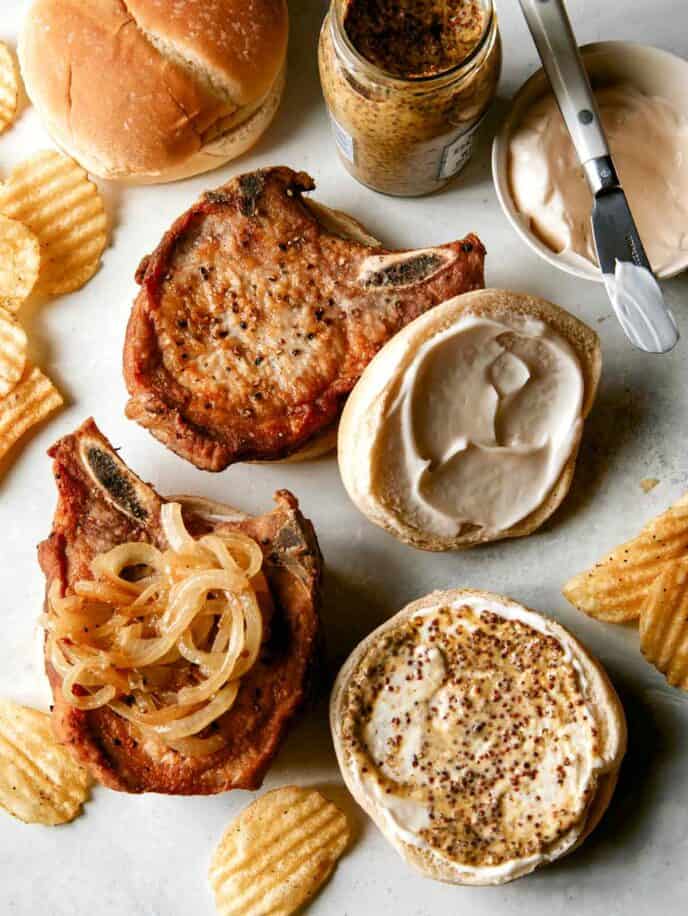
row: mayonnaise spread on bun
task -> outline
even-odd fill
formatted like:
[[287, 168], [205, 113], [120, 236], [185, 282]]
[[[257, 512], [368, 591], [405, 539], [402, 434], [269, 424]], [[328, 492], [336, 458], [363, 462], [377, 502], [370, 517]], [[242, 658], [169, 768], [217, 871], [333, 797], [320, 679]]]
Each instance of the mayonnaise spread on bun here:
[[378, 431], [372, 471], [373, 484], [381, 502], [393, 506], [420, 529], [444, 537], [453, 537], [468, 527], [477, 529], [492, 539], [529, 515], [545, 500], [577, 445], [583, 420], [584, 380], [578, 358], [568, 342], [540, 320], [517, 315], [498, 321], [468, 313], [445, 330], [426, 339], [398, 379], [396, 392]]
[[445, 880], [496, 884], [523, 874], [569, 850], [580, 839], [604, 764], [598, 732], [600, 713], [592, 704], [596, 693], [587, 680], [598, 675], [586, 661], [581, 647], [559, 626], [509, 600], [464, 593], [452, 601], [425, 606], [397, 620], [368, 645], [337, 699], [339, 752], [356, 798], [370, 798], [379, 824], [392, 841], [419, 848], [441, 863]]

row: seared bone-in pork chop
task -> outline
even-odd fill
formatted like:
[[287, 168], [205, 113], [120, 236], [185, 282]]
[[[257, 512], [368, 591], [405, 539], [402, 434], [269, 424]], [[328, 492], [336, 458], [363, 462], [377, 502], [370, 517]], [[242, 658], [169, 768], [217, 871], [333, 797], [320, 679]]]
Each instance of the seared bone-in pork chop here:
[[458, 294], [483, 287], [484, 248], [477, 236], [422, 250], [394, 252], [353, 240], [343, 228], [340, 235], [301, 195], [315, 186], [308, 174], [278, 167], [245, 174], [206, 194], [174, 223], [152, 255], [143, 261], [136, 276], [141, 285], [129, 322], [124, 353], [124, 375], [131, 398], [125, 411], [171, 449], [200, 468], [218, 472], [235, 461], [284, 458], [306, 447], [336, 421], [346, 398], [371, 358], [396, 332], [429, 308]]
[[[142, 737], [133, 726], [107, 706], [87, 712], [73, 707], [63, 696], [60, 677], [46, 659], [46, 667], [54, 697], [53, 720], [56, 732], [100, 781], [114, 789], [132, 792], [150, 791], [174, 794], [211, 794], [235, 788], [257, 789], [276, 751], [289, 723], [307, 693], [319, 641], [318, 605], [322, 561], [312, 524], [300, 513], [296, 499], [287, 490], [276, 493], [276, 508], [265, 515], [253, 518], [202, 500], [185, 500], [184, 521], [195, 538], [210, 531], [239, 530], [258, 542], [265, 556], [263, 567], [270, 594], [259, 603], [264, 621], [264, 640], [257, 661], [243, 678], [235, 703], [216, 724], [227, 744], [207, 757], [188, 757]], [[159, 517], [164, 500], [130, 471], [90, 419], [74, 433], [57, 442], [50, 451], [59, 495], [51, 536], [39, 546], [39, 560], [49, 587], [57, 580], [64, 595], [78, 579], [92, 579], [90, 564], [95, 555], [128, 541], [146, 541], [162, 549], [166, 546]]]

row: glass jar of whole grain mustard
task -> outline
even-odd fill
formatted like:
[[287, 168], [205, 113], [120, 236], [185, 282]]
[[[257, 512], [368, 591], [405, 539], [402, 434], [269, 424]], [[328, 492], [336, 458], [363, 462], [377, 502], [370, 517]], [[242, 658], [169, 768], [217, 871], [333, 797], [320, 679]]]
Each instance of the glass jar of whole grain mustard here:
[[501, 65], [501, 46], [493, 0], [333, 0], [322, 27], [319, 46], [319, 67], [324, 96], [328, 107], [336, 146], [344, 166], [356, 179], [375, 190], [392, 195], [413, 196], [427, 194], [443, 186], [470, 158], [474, 133], [495, 96]]

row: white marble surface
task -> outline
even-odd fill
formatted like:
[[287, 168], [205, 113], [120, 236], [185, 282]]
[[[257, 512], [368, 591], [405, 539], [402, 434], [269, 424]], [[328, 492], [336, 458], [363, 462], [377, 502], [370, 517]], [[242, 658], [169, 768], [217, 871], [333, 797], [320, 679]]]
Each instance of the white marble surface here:
[[[252, 154], [213, 175], [157, 189], [105, 189], [114, 232], [102, 269], [84, 290], [24, 314], [34, 356], [68, 395], [69, 406], [21, 444], [0, 476], [0, 592], [1, 596], [0, 695], [42, 704], [48, 701], [35, 632], [44, 583], [35, 558], [35, 545], [48, 533], [56, 495], [45, 448], [91, 413], [134, 469], [165, 492], [190, 492], [219, 497], [254, 511], [264, 510], [278, 485], [293, 489], [316, 525], [328, 568], [324, 613], [331, 672], [359, 639], [385, 617], [432, 588], [467, 585], [501, 591], [556, 617], [589, 645], [605, 663], [624, 701], [630, 725], [630, 749], [610, 812], [582, 849], [558, 864], [502, 889], [451, 888], [425, 880], [410, 871], [345, 794], [335, 765], [323, 703], [294, 729], [266, 779], [267, 788], [291, 782], [322, 785], [351, 813], [356, 842], [309, 911], [320, 914], [423, 916], [470, 912], [474, 916], [585, 914], [589, 916], [640, 916], [646, 912], [684, 913], [688, 892], [688, 696], [671, 691], [640, 655], [636, 631], [597, 623], [572, 609], [560, 595], [560, 584], [677, 497], [686, 487], [688, 283], [682, 278], [665, 285], [685, 338], [674, 354], [660, 359], [633, 352], [623, 339], [600, 287], [566, 276], [538, 260], [511, 231], [496, 202], [489, 171], [489, 141], [512, 93], [536, 67], [536, 56], [514, 0], [499, 1], [505, 56], [499, 103], [483, 129], [473, 163], [445, 192], [428, 199], [401, 201], [375, 195], [348, 178], [335, 159], [318, 84], [315, 50], [324, 0], [293, 0], [289, 79], [285, 102], [274, 124]], [[120, 370], [121, 346], [139, 258], [152, 248], [172, 219], [204, 189], [237, 171], [279, 162], [307, 170], [316, 178], [320, 200], [350, 212], [390, 245], [411, 246], [440, 243], [475, 229], [487, 245], [487, 282], [549, 297], [589, 322], [602, 336], [605, 371], [598, 401], [587, 426], [578, 472], [569, 499], [544, 530], [526, 539], [459, 554], [429, 555], [404, 547], [368, 523], [346, 499], [333, 457], [301, 466], [235, 467], [217, 477], [200, 472], [170, 453], [122, 415], [125, 393]], [[0, 912], [13, 916], [85, 914], [112, 916], [212, 914], [213, 906], [204, 876], [210, 852], [230, 817], [252, 799], [246, 791], [204, 799], [124, 796], [99, 788], [85, 815], [72, 825], [55, 829], [25, 826], [0, 813]], [[615, 37], [640, 40], [688, 55], [688, 7], [673, 0], [570, 0], [569, 7], [581, 42]], [[0, 175], [24, 154], [48, 144], [34, 111], [26, 109], [15, 129], [0, 138]], [[13, 42], [25, 2], [1, 0], [0, 37]], [[648, 496], [639, 485], [648, 476], [662, 481]]]

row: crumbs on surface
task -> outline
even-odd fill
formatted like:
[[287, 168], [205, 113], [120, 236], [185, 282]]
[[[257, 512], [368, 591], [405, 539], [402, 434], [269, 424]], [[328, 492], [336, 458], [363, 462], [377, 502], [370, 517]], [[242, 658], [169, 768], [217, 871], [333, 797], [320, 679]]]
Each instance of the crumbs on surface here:
[[[597, 730], [576, 671], [560, 642], [520, 621], [465, 606], [459, 609], [441, 608], [432, 616], [416, 616], [398, 626], [370, 649], [351, 682], [343, 726], [343, 740], [368, 780], [373, 778], [386, 795], [419, 803], [427, 810], [427, 826], [417, 830], [422, 839], [448, 859], [469, 866], [492, 866], [541, 853], [579, 823], [594, 795], [596, 778], [584, 755], [597, 753]], [[439, 684], [432, 660], [440, 651], [444, 663]], [[424, 679], [436, 678], [425, 699], [419, 699]], [[377, 722], [376, 714], [394, 709], [391, 721]], [[383, 746], [378, 735], [387, 736]]]
[[640, 486], [642, 490], [646, 493], [648, 493], [656, 487], [660, 483], [659, 479], [655, 478], [645, 478], [640, 481]]

